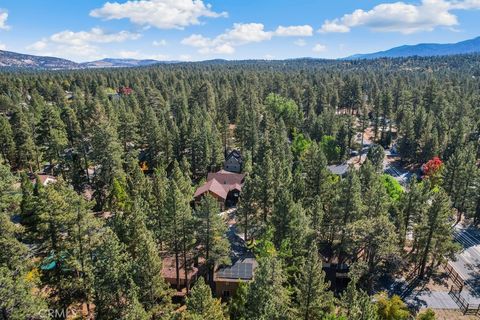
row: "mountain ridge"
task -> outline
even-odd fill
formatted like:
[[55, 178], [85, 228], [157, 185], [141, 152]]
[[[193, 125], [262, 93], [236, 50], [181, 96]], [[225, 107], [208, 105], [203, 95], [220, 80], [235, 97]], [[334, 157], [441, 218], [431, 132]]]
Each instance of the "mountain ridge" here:
[[[66, 59], [55, 57], [30, 55], [8, 51], [0, 50], [0, 69], [22, 69], [45, 70], [72, 70], [79, 69], [112, 68], [141, 67], [159, 64], [169, 64], [178, 63], [181, 61], [162, 61], [151, 59], [134, 59], [108, 58], [87, 62], [79, 63]], [[415, 56], [421, 57], [438, 56], [444, 56], [465, 54], [480, 53], [480, 37], [479, 37], [455, 43], [442, 44], [434, 43], [422, 43], [414, 45], [404, 45], [392, 48], [387, 50], [364, 54], [357, 54], [337, 60], [370, 60], [380, 58], [397, 58]], [[285, 61], [300, 60], [329, 60], [327, 59], [319, 59], [308, 57], [301, 58], [285, 59]], [[208, 60], [202, 62], [219, 62], [223, 63], [230, 60], [218, 59]]]
[[344, 58], [344, 60], [377, 59], [375, 58], [395, 58], [415, 56], [423, 57], [436, 56], [443, 56], [464, 54], [479, 53], [480, 51], [480, 36], [475, 38], [453, 43], [440, 44], [438, 43], [423, 43], [412, 45], [404, 45], [392, 48], [387, 50], [364, 54], [357, 54]]
[[79, 63], [66, 59], [47, 56], [41, 56], [12, 52], [10, 51], [0, 50], [0, 68], [13, 68], [28, 69], [51, 70], [69, 70], [80, 69], [103, 68], [113, 68], [136, 67], [147, 66], [155, 64], [168, 63], [175, 63], [175, 61], [161, 61], [150, 59], [132, 59], [110, 58], [88, 62]]

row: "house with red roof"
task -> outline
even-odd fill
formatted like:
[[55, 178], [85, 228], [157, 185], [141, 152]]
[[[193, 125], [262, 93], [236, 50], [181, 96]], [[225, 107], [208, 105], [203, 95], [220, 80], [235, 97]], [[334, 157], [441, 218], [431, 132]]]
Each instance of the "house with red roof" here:
[[235, 206], [238, 200], [245, 178], [245, 174], [230, 172], [225, 170], [221, 170], [217, 172], [208, 174], [206, 183], [199, 187], [194, 194], [195, 203], [199, 203], [204, 195], [209, 194], [218, 200], [219, 203], [222, 210], [228, 207]]
[[37, 182], [37, 178], [42, 186], [46, 186], [52, 183], [53, 183], [57, 182], [57, 178], [53, 176], [45, 174], [39, 174], [32, 178], [31, 180], [33, 184], [36, 184]]

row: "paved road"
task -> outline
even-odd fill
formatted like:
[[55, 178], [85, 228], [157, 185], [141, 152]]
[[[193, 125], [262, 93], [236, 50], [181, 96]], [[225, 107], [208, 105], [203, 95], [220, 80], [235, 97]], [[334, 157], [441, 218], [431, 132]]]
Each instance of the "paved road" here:
[[399, 165], [395, 162], [391, 161], [390, 157], [390, 153], [386, 149], [386, 154], [384, 162], [384, 173], [385, 173], [392, 176], [393, 177], [405, 188], [407, 187], [411, 177], [412, 177], [413, 173], [405, 169]]
[[439, 309], [459, 309], [459, 307], [448, 293], [449, 292], [442, 292], [420, 291], [415, 291], [409, 296], [405, 299], [405, 302], [416, 309], [426, 308]]
[[471, 227], [464, 227], [460, 225], [455, 226], [454, 235], [456, 240], [463, 246], [463, 250], [456, 255], [456, 261], [450, 261], [450, 263], [455, 270], [470, 288], [469, 292], [474, 303], [480, 303], [480, 232], [477, 228]]

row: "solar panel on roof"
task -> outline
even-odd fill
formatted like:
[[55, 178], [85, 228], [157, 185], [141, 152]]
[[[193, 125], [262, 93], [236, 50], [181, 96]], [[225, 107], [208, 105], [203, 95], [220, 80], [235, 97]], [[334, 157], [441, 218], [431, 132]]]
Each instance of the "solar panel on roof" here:
[[237, 263], [232, 266], [223, 268], [218, 272], [218, 276], [222, 278], [237, 279], [248, 279], [246, 280], [252, 279], [253, 275], [253, 267], [251, 263]]

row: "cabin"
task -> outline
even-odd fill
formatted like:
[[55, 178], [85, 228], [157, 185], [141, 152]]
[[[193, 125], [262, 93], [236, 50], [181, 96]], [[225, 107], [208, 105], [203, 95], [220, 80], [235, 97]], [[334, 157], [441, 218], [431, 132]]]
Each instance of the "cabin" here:
[[34, 185], [38, 182], [36, 180], [38, 176], [38, 179], [41, 185], [45, 187], [46, 186], [52, 183], [53, 183], [57, 182], [57, 178], [53, 176], [45, 174], [38, 174], [34, 179], [33, 177], [32, 182]]
[[247, 247], [244, 240], [236, 234], [236, 228], [233, 224], [226, 233], [231, 246], [231, 253], [230, 258], [232, 262], [228, 265], [222, 265], [217, 267], [214, 274], [215, 293], [217, 297], [227, 300], [235, 295], [237, 289], [242, 282], [248, 282], [253, 280], [255, 270], [258, 265], [254, 255]]
[[232, 150], [227, 156], [224, 163], [224, 170], [231, 172], [238, 173], [242, 172], [243, 166], [243, 160], [241, 155], [239, 151], [236, 150]]
[[[187, 280], [185, 280], [185, 267], [183, 263], [183, 259], [181, 257], [179, 260], [180, 265], [179, 268], [179, 285], [181, 290], [185, 289], [188, 285], [189, 288], [195, 283], [198, 278], [199, 274], [199, 267], [194, 263], [193, 259], [187, 259]], [[176, 268], [175, 255], [164, 255], [162, 258], [162, 276], [172, 289], [177, 287]]]
[[208, 174], [206, 182], [196, 190], [194, 197], [195, 203], [199, 204], [204, 195], [208, 194], [214, 197], [218, 202], [221, 209], [222, 210], [236, 205], [238, 201], [242, 187], [244, 183], [245, 175], [231, 172], [224, 170], [220, 170], [220, 171]]

